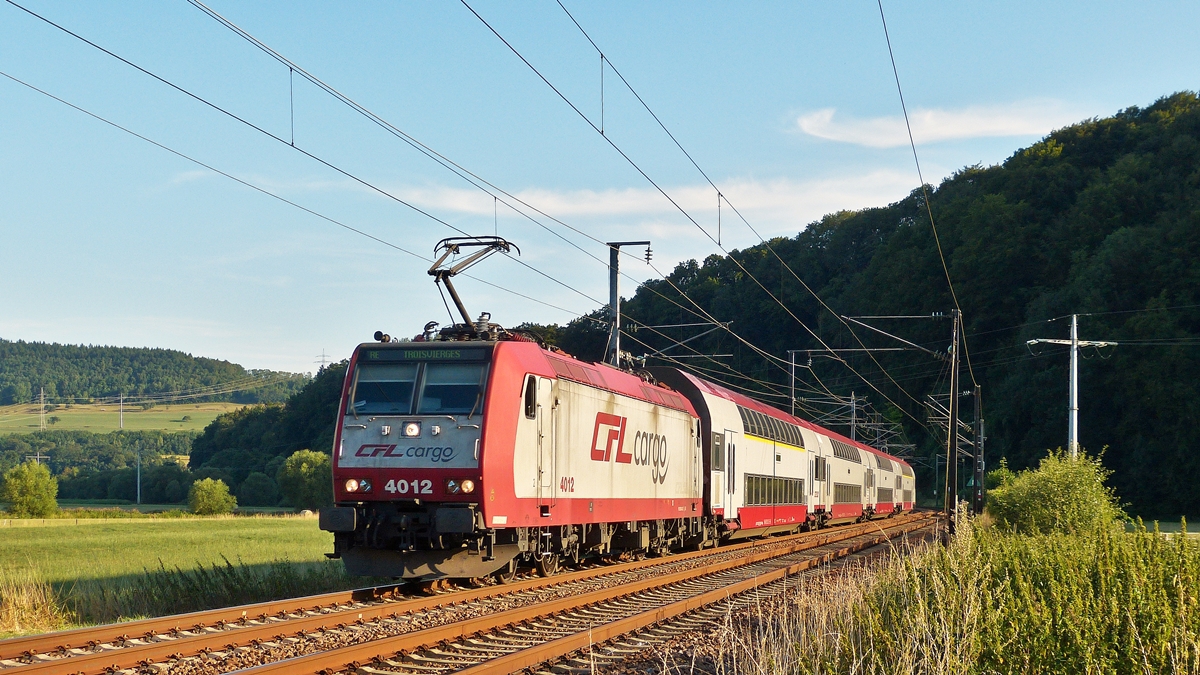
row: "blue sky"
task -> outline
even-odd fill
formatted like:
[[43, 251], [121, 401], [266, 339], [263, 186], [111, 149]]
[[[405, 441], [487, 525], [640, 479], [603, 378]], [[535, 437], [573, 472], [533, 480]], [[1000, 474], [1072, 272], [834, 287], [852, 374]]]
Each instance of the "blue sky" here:
[[[7, 291], [0, 294], [0, 338], [169, 348], [262, 368], [311, 372], [317, 353], [341, 358], [377, 329], [411, 336], [428, 320], [449, 320], [423, 262], [214, 173], [0, 77], [0, 263]], [[888, 204], [918, 186], [875, 3], [589, 3], [563, 3], [732, 202], [764, 236], [792, 236], [826, 212]], [[208, 6], [385, 120], [489, 181], [597, 240], [652, 239], [657, 270], [720, 251], [514, 55], [460, 2], [383, 3], [211, 2]], [[1057, 127], [1198, 86], [1200, 3], [889, 3], [884, 6], [926, 179], [934, 183], [965, 165], [995, 163]], [[606, 249], [541, 217], [545, 230], [437, 165], [297, 76], [290, 83], [287, 69], [185, 1], [78, 3], [18, 0], [20, 4], [268, 131], [378, 188], [472, 234], [500, 233], [521, 247], [524, 266], [498, 256], [475, 269], [479, 277], [529, 298], [464, 278], [458, 284], [469, 309], [511, 326], [525, 320], [564, 322], [607, 299]], [[0, 3], [0, 71], [301, 206], [424, 256], [453, 230], [178, 92], [6, 3]], [[600, 57], [554, 1], [469, 3], [596, 124], [600, 123]], [[604, 89], [604, 132], [713, 236], [717, 226], [717, 195], [608, 69]], [[720, 243], [731, 250], [759, 240], [724, 209]], [[656, 278], [656, 271], [629, 258], [625, 270], [637, 279]]]

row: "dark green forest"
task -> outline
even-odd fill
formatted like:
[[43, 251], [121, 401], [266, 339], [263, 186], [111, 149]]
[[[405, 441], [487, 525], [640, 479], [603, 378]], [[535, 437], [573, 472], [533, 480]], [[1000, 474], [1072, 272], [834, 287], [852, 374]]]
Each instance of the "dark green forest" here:
[[306, 375], [247, 369], [231, 362], [193, 356], [179, 351], [164, 349], [72, 345], [0, 340], [0, 406], [35, 401], [43, 388], [48, 403], [83, 402], [123, 395], [127, 398], [152, 400], [158, 398], [183, 395], [194, 401], [228, 401], [242, 403], [280, 403], [299, 390], [309, 379]]
[[338, 401], [346, 370], [346, 362], [339, 362], [325, 367], [302, 389], [281, 405], [256, 405], [220, 415], [193, 441], [189, 464], [192, 470], [224, 481], [237, 491], [252, 474], [259, 473], [274, 476], [285, 459], [297, 450], [308, 449], [331, 454], [337, 414]]
[[[1080, 313], [1080, 339], [1118, 341], [1116, 349], [1086, 350], [1080, 368], [1080, 443], [1115, 472], [1111, 482], [1135, 514], [1168, 517], [1200, 513], [1200, 494], [1192, 482], [1200, 473], [1200, 455], [1191, 444], [1200, 417], [1200, 100], [1188, 92], [1060, 129], [996, 166], [964, 168], [927, 193], [946, 263], [962, 309], [971, 367], [961, 370], [965, 390], [975, 378], [981, 386], [990, 467], [1005, 457], [1012, 469], [1031, 467], [1050, 449], [1067, 445], [1068, 348], [1025, 346], [1033, 338], [1069, 338], [1069, 314]], [[640, 355], [670, 343], [636, 324], [658, 325], [698, 321], [686, 296], [752, 343], [784, 359], [788, 350], [821, 347], [799, 323], [812, 327], [831, 348], [860, 346], [836, 315], [822, 308], [796, 276], [839, 314], [851, 316], [947, 313], [954, 308], [921, 190], [888, 207], [836, 213], [808, 226], [793, 238], [772, 239], [768, 244], [796, 275], [791, 275], [765, 244], [708, 259], [681, 264], [664, 280], [649, 281], [622, 307], [629, 320], [624, 347]], [[874, 407], [903, 422], [920, 455], [935, 453], [942, 439], [928, 429], [920, 402], [930, 393], [948, 393], [944, 363], [916, 351], [875, 355], [903, 392], [868, 357], [847, 355], [846, 361], [908, 415], [901, 413], [846, 368], [829, 359], [814, 359], [813, 373], [838, 395], [868, 394]], [[787, 373], [720, 331], [689, 344], [704, 353], [732, 353], [731, 369], [760, 380], [785, 385]], [[600, 358], [606, 336], [597, 314], [548, 331], [564, 349], [586, 358]], [[878, 320], [874, 325], [935, 350], [945, 350], [951, 341], [949, 320]], [[869, 348], [903, 346], [861, 328], [854, 331]], [[749, 388], [764, 388], [709, 363], [706, 373]], [[677, 340], [699, 332], [694, 328], [665, 331]], [[783, 301], [777, 304], [736, 262]], [[802, 369], [802, 380], [812, 387], [816, 381]], [[973, 401], [963, 400], [968, 422]], [[767, 400], [786, 407], [786, 396]]]

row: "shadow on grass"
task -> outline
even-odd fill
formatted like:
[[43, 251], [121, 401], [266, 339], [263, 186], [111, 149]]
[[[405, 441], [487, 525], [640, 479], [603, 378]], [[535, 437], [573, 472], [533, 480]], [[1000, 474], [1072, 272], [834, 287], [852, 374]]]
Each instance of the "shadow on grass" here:
[[341, 561], [295, 563], [284, 560], [261, 564], [247, 564], [222, 557], [223, 562], [189, 568], [159, 566], [136, 574], [97, 579], [88, 579], [54, 585], [54, 590], [63, 608], [72, 615], [73, 623], [85, 624], [106, 623], [143, 617], [160, 616], [351, 589], [390, 583], [389, 579], [347, 576]]

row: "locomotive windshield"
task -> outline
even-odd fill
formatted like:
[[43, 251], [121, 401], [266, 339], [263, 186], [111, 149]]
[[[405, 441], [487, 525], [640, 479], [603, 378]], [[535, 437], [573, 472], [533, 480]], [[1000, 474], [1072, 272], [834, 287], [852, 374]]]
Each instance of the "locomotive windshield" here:
[[410, 414], [418, 368], [416, 364], [365, 364], [358, 367], [356, 390], [353, 403], [354, 411], [359, 414]]
[[487, 364], [481, 361], [455, 362], [362, 363], [358, 365], [346, 411], [346, 415], [414, 415], [465, 415], [481, 413], [487, 374]]
[[478, 411], [482, 402], [484, 379], [484, 363], [430, 363], [425, 366], [424, 384], [418, 408], [418, 414], [467, 414]]

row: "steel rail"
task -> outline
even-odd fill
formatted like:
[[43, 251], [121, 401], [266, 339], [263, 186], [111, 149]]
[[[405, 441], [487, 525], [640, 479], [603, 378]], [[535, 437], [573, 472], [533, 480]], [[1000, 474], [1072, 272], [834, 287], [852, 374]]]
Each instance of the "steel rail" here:
[[380, 600], [395, 592], [401, 585], [396, 584], [243, 605], [75, 629], [0, 640], [0, 660], [18, 658], [34, 654], [87, 647], [96, 644], [130, 639], [130, 636], [146, 636], [164, 634], [238, 622], [248, 619], [307, 611], [318, 611], [355, 602], [367, 602]]
[[538, 645], [517, 651], [456, 672], [456, 675], [495, 675], [512, 673], [567, 656], [573, 653], [605, 642], [774, 582], [857, 552], [885, 543], [896, 537], [928, 525], [924, 521], [899, 525], [869, 539], [724, 587], [579, 632]]
[[[238, 606], [4, 640], [0, 641], [0, 660], [12, 660], [53, 653], [61, 656], [27, 664], [0, 668], [3, 673], [35, 673], [34, 668], [68, 660], [81, 668], [70, 672], [86, 672], [86, 662], [105, 662], [105, 667], [124, 664], [128, 667], [141, 662], [185, 653], [193, 645], [198, 652], [206, 644], [229, 638], [246, 641], [323, 628], [340, 619], [367, 620], [489, 598], [706, 557], [731, 553], [765, 545], [759, 540], [659, 558], [600, 567], [542, 578], [527, 579], [508, 584], [459, 591], [430, 597], [392, 600], [401, 585], [391, 585]], [[100, 645], [155, 639], [158, 635], [172, 635], [171, 640], [70, 656], [69, 651], [93, 649]], [[806, 540], [834, 530], [821, 530], [767, 540], [770, 545], [781, 546], [790, 541]], [[217, 633], [201, 632], [211, 627], [223, 628], [252, 620], [267, 620], [278, 616], [284, 620], [260, 626], [242, 626]], [[135, 662], [118, 657], [118, 653], [127, 650], [141, 655]], [[371, 607], [339, 609], [344, 604], [378, 602]], [[319, 612], [314, 616], [285, 618], [289, 614]], [[178, 637], [179, 632], [197, 632], [197, 635]], [[155, 645], [171, 646], [170, 650], [154, 649]]]
[[[98, 673], [135, 667], [142, 664], [194, 655], [217, 648], [245, 645], [289, 635], [302, 635], [307, 632], [441, 608], [518, 593], [702, 558], [767, 547], [753, 558], [767, 559], [861, 535], [862, 531], [880, 523], [869, 523], [784, 537], [765, 541], [761, 540], [649, 560], [603, 567], [544, 578], [527, 579], [510, 584], [443, 594], [437, 596], [388, 601], [387, 594], [396, 591], [396, 585], [236, 607], [41, 636], [47, 644], [63, 644], [54, 638], [85, 635], [107, 630], [108, 640], [88, 642], [77, 647], [56, 647], [54, 651], [62, 655], [35, 657], [28, 652], [16, 655], [36, 659], [30, 663], [0, 668], [4, 675], [52, 675], [60, 673]], [[149, 623], [172, 636], [168, 639], [125, 646], [126, 641], [155, 639], [159, 634], [148, 630], [142, 638], [128, 638], [131, 625], [144, 625]], [[194, 635], [179, 636], [175, 627], [201, 617], [216, 618], [216, 626], [198, 624], [184, 631], [196, 631]], [[246, 621], [257, 619], [267, 621], [282, 614], [314, 611], [320, 613], [259, 624], [244, 625]], [[349, 602], [369, 602], [372, 598], [382, 601], [370, 606], [328, 610]], [[81, 651], [97, 648], [103, 649], [71, 655], [64, 653], [69, 649]], [[675, 574], [696, 575], [696, 570], [715, 567], [711, 565]], [[907, 522], [920, 516], [906, 515], [893, 523]], [[747, 558], [743, 557], [723, 564], [746, 564]], [[127, 632], [114, 638], [113, 633], [121, 628]]]
[[[428, 646], [465, 638], [487, 630], [514, 625], [598, 603], [720, 572], [870, 534], [860, 530], [880, 527], [878, 521], [851, 528], [817, 531], [816, 536], [786, 547], [772, 547], [770, 551], [749, 554], [736, 559], [649, 578], [556, 600], [513, 609], [390, 637], [273, 662], [237, 671], [246, 675], [296, 675], [302, 673], [337, 672], [348, 668], [354, 670], [360, 665], [380, 660], [381, 655], [406, 653]], [[929, 516], [922, 514], [893, 522], [888, 529], [908, 526], [919, 520], [922, 527]]]

